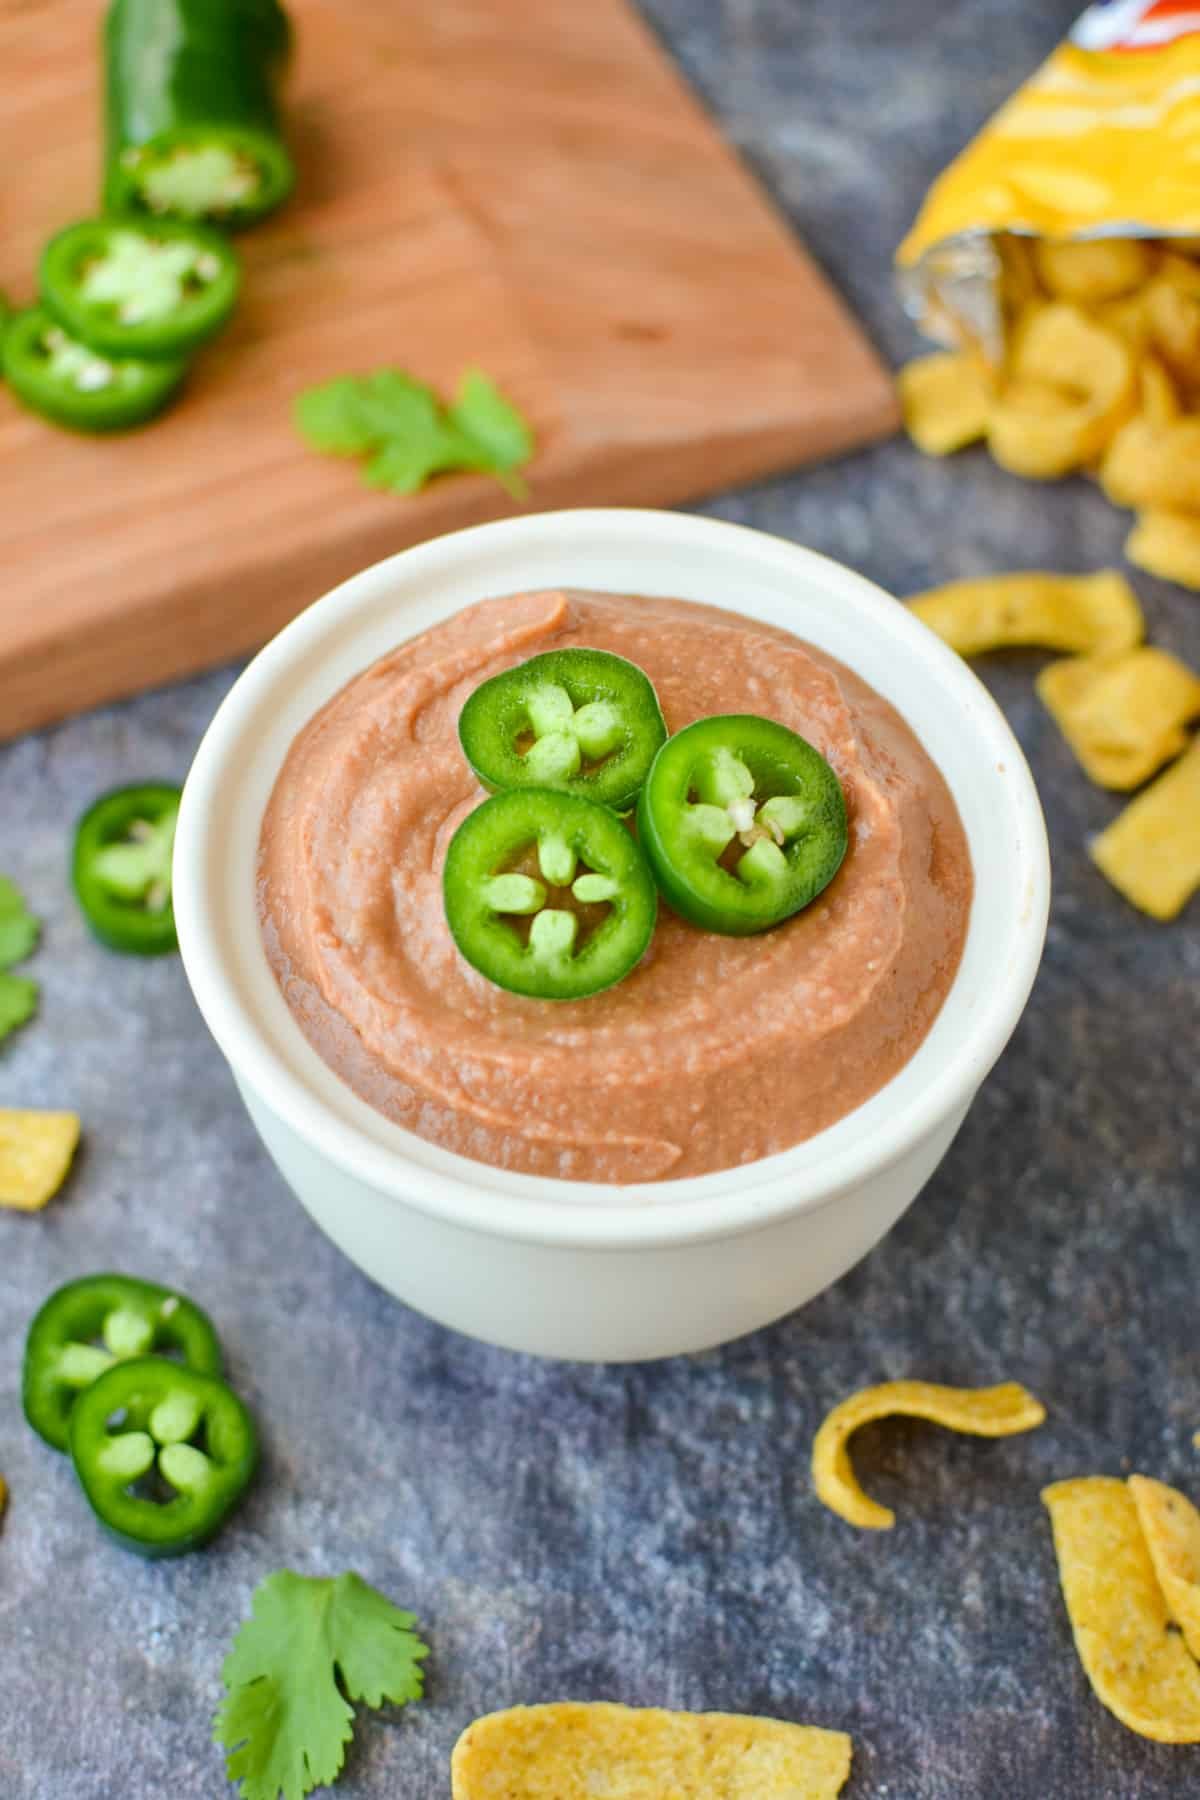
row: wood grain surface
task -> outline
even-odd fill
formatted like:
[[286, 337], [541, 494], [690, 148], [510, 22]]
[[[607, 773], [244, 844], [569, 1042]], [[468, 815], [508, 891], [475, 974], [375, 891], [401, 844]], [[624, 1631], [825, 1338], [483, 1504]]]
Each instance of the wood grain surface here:
[[[529, 506], [677, 502], [882, 436], [896, 425], [891, 383], [855, 324], [709, 121], [639, 18], [617, 0], [295, 0], [298, 51], [289, 86], [288, 124], [301, 175], [297, 200], [240, 241], [247, 263], [246, 293], [231, 329], [197, 361], [181, 403], [156, 424], [121, 438], [91, 441], [46, 426], [0, 393], [0, 738], [232, 657], [257, 645], [324, 590], [369, 562], [429, 536], [513, 510], [499, 486], [476, 476], [443, 477], [417, 497], [384, 496], [362, 487], [356, 467], [308, 452], [290, 422], [294, 395], [319, 380], [392, 362], [447, 388], [468, 363], [484, 367], [527, 411], [539, 433]], [[0, 202], [0, 286], [19, 304], [32, 298], [37, 257], [51, 231], [96, 209], [100, 170], [98, 0], [0, 0], [0, 156], [10, 175]]]

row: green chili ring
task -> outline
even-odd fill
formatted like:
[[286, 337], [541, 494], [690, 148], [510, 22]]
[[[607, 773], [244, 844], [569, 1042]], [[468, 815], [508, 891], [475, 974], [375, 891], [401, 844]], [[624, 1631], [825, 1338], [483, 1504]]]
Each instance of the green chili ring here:
[[450, 843], [443, 873], [444, 910], [452, 936], [465, 959], [491, 982], [513, 993], [542, 1000], [579, 1000], [604, 990], [624, 978], [642, 958], [654, 932], [658, 900], [652, 876], [634, 838], [614, 813], [589, 801], [551, 790], [511, 789], [484, 802], [462, 822]]
[[470, 695], [459, 717], [459, 735], [464, 754], [481, 784], [492, 792], [528, 786], [564, 791], [620, 811], [632, 804], [667, 733], [657, 695], [646, 673], [623, 657], [590, 648], [568, 648], [539, 655], [485, 682]]
[[217, 1533], [248, 1487], [258, 1463], [258, 1439], [253, 1420], [240, 1398], [221, 1380], [153, 1356], [118, 1364], [97, 1379], [76, 1402], [70, 1421], [70, 1453], [83, 1492], [101, 1525], [120, 1545], [148, 1558], [174, 1556], [199, 1548]]
[[240, 260], [225, 236], [198, 224], [168, 219], [137, 218], [84, 220], [60, 231], [45, 248], [40, 267], [41, 305], [65, 330], [93, 350], [112, 357], [175, 358], [189, 354], [223, 327], [235, 306], [241, 282]]
[[31, 308], [15, 316], [7, 325], [0, 348], [5, 378], [16, 397], [31, 410], [55, 423], [78, 431], [99, 433], [123, 430], [145, 423], [165, 408], [182, 382], [189, 365], [183, 359], [106, 358], [63, 330], [42, 308]]
[[849, 846], [845, 797], [838, 776], [812, 744], [779, 723], [749, 714], [702, 719], [671, 738], [658, 754], [638, 802], [638, 836], [664, 898], [677, 914], [709, 931], [730, 935], [747, 935], [773, 927], [808, 906], [835, 877]]
[[100, 795], [77, 825], [72, 862], [73, 887], [92, 934], [108, 948], [128, 954], [158, 955], [178, 948], [172, 897], [172, 861], [175, 829], [181, 796], [179, 787], [169, 784], [139, 784]]
[[68, 1282], [48, 1297], [33, 1320], [26, 1339], [22, 1375], [22, 1403], [27, 1422], [52, 1448], [67, 1451], [71, 1414], [80, 1394], [97, 1378], [122, 1361], [151, 1354], [179, 1356], [188, 1367], [206, 1375], [220, 1375], [222, 1364], [220, 1347], [211, 1321], [194, 1303], [171, 1289], [119, 1274], [103, 1273]]
[[[279, 137], [264, 130], [224, 123], [214, 126], [181, 124], [120, 151], [109, 166], [104, 197], [106, 208], [115, 213], [140, 211], [159, 216], [206, 222], [231, 230], [247, 228], [278, 208], [292, 195], [297, 179], [293, 160]], [[236, 180], [239, 172], [247, 185], [243, 198], [218, 199], [204, 203], [198, 183], [194, 201], [188, 200], [189, 164], [200, 169], [219, 158], [228, 167], [227, 180]]]

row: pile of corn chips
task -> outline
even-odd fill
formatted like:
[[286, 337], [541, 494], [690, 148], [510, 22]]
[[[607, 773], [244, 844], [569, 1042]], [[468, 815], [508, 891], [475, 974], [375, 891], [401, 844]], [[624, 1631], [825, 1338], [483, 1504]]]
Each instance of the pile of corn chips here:
[[[1200, 1743], [1200, 1512], [1179, 1490], [1137, 1474], [1125, 1481], [1102, 1476], [1059, 1481], [1041, 1495], [1050, 1513], [1061, 1584], [1080, 1662], [1097, 1697], [1126, 1727], [1164, 1743]], [[895, 1515], [866, 1496], [853, 1471], [847, 1447], [850, 1434], [866, 1423], [897, 1416], [918, 1418], [973, 1435], [1000, 1437], [1037, 1428], [1047, 1416], [1041, 1402], [1016, 1382], [983, 1389], [966, 1389], [913, 1381], [892, 1381], [853, 1394], [829, 1412], [813, 1440], [812, 1471], [816, 1495], [843, 1520], [866, 1529], [889, 1529]], [[503, 1792], [539, 1798], [544, 1790], [515, 1783]], [[455, 1787], [456, 1800], [474, 1800], [474, 1789]]]
[[952, 582], [909, 601], [912, 612], [964, 657], [999, 648], [1031, 646], [1075, 652], [1041, 671], [1036, 689], [1088, 776], [1099, 785], [1118, 792], [1137, 789], [1170, 762], [1175, 764], [1132, 802], [1090, 846], [1092, 858], [1108, 879], [1131, 903], [1159, 921], [1174, 918], [1200, 886], [1200, 738], [1189, 744], [1187, 726], [1200, 715], [1200, 676], [1168, 652], [1143, 644], [1145, 625], [1140, 605], [1128, 582], [1114, 570], [1081, 577], [1031, 571]]
[[[1111, 501], [1137, 514], [1125, 550], [1134, 565], [1200, 591], [1200, 185], [1191, 172], [1200, 153], [1200, 7], [1181, 0], [1100, 0], [1085, 11], [1064, 41], [935, 181], [897, 255], [901, 292], [922, 329], [949, 348], [913, 361], [898, 378], [907, 427], [919, 449], [938, 457], [983, 440], [999, 465], [1023, 477], [1048, 481], [1080, 471], [1096, 478]], [[1159, 920], [1174, 917], [1200, 885], [1200, 748], [1186, 749], [1186, 727], [1200, 712], [1197, 675], [1161, 650], [1145, 649], [1137, 599], [1111, 574], [1084, 581], [1026, 574], [982, 584], [969, 596], [963, 583], [922, 599], [916, 610], [966, 655], [1002, 644], [1031, 643], [1088, 658], [1044, 670], [1038, 690], [1090, 777], [1106, 788], [1131, 791], [1181, 756], [1091, 847], [1096, 865], [1132, 903]]]
[[1200, 1514], [1184, 1495], [1163, 1484], [1135, 1474], [1127, 1482], [1107, 1477], [1088, 1477], [1058, 1482], [1045, 1490], [1042, 1497], [1050, 1513], [1061, 1583], [1079, 1658], [1097, 1698], [1131, 1730], [1163, 1743], [1200, 1743]]
[[1054, 243], [1002, 233], [994, 240], [1002, 270], [1000, 297], [1005, 330], [1003, 363], [994, 367], [972, 350], [937, 352], [911, 362], [898, 378], [906, 424], [913, 441], [927, 454], [944, 455], [984, 439], [999, 465], [1029, 479], [1053, 479], [1084, 469], [1096, 475], [1109, 498], [1139, 515], [1125, 546], [1130, 561], [1154, 574], [1200, 590], [1200, 245], [1188, 238], [1159, 243], [1137, 237]]

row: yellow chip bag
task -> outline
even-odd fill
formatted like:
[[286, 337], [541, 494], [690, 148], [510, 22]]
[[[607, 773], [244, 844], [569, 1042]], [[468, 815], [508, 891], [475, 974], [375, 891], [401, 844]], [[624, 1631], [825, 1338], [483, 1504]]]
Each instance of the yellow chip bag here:
[[0, 1206], [31, 1211], [40, 1209], [57, 1193], [65, 1180], [80, 1136], [80, 1120], [74, 1113], [0, 1110]]
[[814, 1440], [812, 1459], [813, 1482], [819, 1499], [847, 1522], [868, 1529], [891, 1529], [895, 1522], [894, 1512], [870, 1499], [858, 1483], [848, 1453], [848, 1439], [861, 1425], [896, 1416], [922, 1419], [962, 1433], [992, 1438], [1020, 1433], [1038, 1427], [1045, 1419], [1045, 1407], [1030, 1393], [1016, 1382], [975, 1390], [900, 1380], [861, 1390], [836, 1407], [824, 1420]]
[[1136, 907], [1160, 921], [1175, 918], [1200, 886], [1200, 737], [1175, 764], [1123, 810], [1114, 822], [1089, 846], [1092, 859], [1109, 881]]
[[1168, 1743], [1200, 1743], [1200, 1670], [1171, 1624], [1133, 1497], [1124, 1482], [1102, 1476], [1062, 1481], [1044, 1490], [1042, 1497], [1050, 1513], [1062, 1588], [1079, 1658], [1097, 1698], [1130, 1729], [1146, 1737]]
[[1125, 544], [1125, 554], [1130, 562], [1148, 572], [1192, 589], [1200, 590], [1200, 514], [1148, 510], [1141, 513]]
[[1185, 1642], [1194, 1657], [1200, 1658], [1200, 1512], [1182, 1493], [1160, 1482], [1135, 1474], [1127, 1482], [1169, 1615], [1182, 1631]]
[[1098, 784], [1114, 790], [1128, 790], [1140, 785], [1187, 746], [1185, 725], [1200, 713], [1200, 680], [1186, 665], [1162, 649], [1144, 646], [1115, 655], [1069, 659], [1051, 664], [1037, 676], [1036, 689], [1089, 777]]
[[986, 435], [992, 391], [979, 359], [965, 353], [939, 352], [911, 361], [900, 373], [898, 383], [906, 428], [916, 446], [928, 455], [942, 456], [958, 450]]
[[982, 343], [998, 361], [1001, 331], [1001, 233], [1049, 240], [1036, 251], [1036, 273], [1046, 293], [1078, 303], [1097, 304], [1119, 300], [1147, 282], [1154, 254], [1137, 240], [1178, 237], [1183, 242], [1200, 232], [1200, 7], [1177, 0], [1113, 0], [1089, 8], [1063, 43], [935, 183], [897, 256], [908, 303], [930, 332], [948, 342]]
[[1144, 637], [1144, 622], [1138, 599], [1123, 576], [1112, 570], [1084, 577], [1030, 571], [951, 582], [909, 600], [911, 611], [964, 657], [1003, 647], [1033, 646], [1086, 653], [1112, 653], [1132, 647]]
[[659, 1800], [810, 1800], [835, 1800], [849, 1776], [852, 1752], [851, 1738], [840, 1732], [739, 1715], [674, 1713], [605, 1703], [563, 1703], [517, 1707], [478, 1719], [460, 1736], [451, 1761], [452, 1800]]

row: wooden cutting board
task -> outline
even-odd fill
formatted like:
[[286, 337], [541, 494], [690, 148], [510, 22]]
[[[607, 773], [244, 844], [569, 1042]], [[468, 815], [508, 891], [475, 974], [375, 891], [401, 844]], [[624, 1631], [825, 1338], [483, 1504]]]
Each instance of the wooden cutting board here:
[[[90, 442], [42, 425], [0, 391], [0, 738], [226, 659], [255, 647], [325, 589], [372, 561], [429, 536], [513, 510], [497, 485], [475, 476], [444, 477], [416, 498], [381, 495], [362, 487], [355, 466], [308, 452], [290, 423], [294, 395], [323, 378], [395, 363], [444, 388], [470, 363], [484, 367], [529, 414], [539, 433], [530, 504], [675, 503], [886, 435], [897, 423], [891, 384], [859, 330], [709, 121], [641, 20], [619, 0], [293, 0], [299, 47], [289, 91], [289, 127], [301, 174], [297, 200], [243, 239], [247, 290], [233, 327], [198, 361], [182, 402], [156, 425], [122, 438]], [[100, 163], [98, 0], [0, 0], [0, 168], [0, 287], [25, 304], [40, 250], [53, 230], [96, 209]]]

